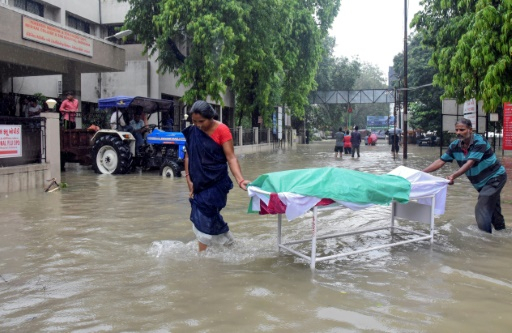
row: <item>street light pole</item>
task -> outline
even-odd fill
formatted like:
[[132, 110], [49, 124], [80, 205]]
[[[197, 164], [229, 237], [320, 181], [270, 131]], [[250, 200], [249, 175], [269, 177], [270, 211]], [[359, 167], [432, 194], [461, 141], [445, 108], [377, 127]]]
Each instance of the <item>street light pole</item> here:
[[122, 31], [116, 33], [116, 34], [109, 36], [105, 37], [104, 39], [109, 41], [112, 40], [118, 40], [122, 38], [130, 35], [133, 33], [132, 30], [124, 30]]
[[408, 137], [407, 124], [407, 115], [408, 93], [408, 84], [407, 80], [408, 76], [407, 69], [407, 14], [407, 4], [408, 0], [404, 0], [404, 80], [403, 103], [403, 131], [404, 135], [403, 154], [403, 158], [407, 160], [407, 141]]

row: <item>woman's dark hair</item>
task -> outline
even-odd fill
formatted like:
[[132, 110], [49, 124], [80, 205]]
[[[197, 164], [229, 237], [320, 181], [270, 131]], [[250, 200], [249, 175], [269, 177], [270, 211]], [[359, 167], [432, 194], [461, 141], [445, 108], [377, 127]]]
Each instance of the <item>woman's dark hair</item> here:
[[457, 120], [455, 124], [455, 125], [460, 124], [466, 126], [468, 128], [472, 128], [472, 124], [471, 120], [470, 120], [466, 118], [462, 118], [458, 120]]
[[214, 119], [217, 114], [216, 112], [210, 104], [205, 101], [201, 100], [197, 100], [192, 106], [189, 113], [194, 114], [192, 113], [198, 114], [207, 119]]
[[349, 130], [346, 130], [345, 134], [348, 135], [349, 134]]

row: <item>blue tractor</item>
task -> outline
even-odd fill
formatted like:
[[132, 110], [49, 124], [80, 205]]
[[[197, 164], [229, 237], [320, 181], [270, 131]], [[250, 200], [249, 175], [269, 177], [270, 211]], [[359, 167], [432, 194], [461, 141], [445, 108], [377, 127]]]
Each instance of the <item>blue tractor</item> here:
[[[138, 167], [144, 170], [159, 169], [161, 176], [168, 178], [180, 177], [184, 169], [185, 139], [181, 132], [173, 132], [172, 119], [174, 104], [172, 100], [164, 100], [141, 97], [118, 96], [98, 100], [98, 107], [102, 110], [109, 109], [111, 129], [104, 129], [97, 131], [91, 140], [93, 144], [92, 153], [92, 166], [95, 173], [110, 174], [123, 174], [128, 173]], [[148, 125], [143, 144], [137, 147], [133, 129], [128, 124], [136, 109], [142, 111]]]

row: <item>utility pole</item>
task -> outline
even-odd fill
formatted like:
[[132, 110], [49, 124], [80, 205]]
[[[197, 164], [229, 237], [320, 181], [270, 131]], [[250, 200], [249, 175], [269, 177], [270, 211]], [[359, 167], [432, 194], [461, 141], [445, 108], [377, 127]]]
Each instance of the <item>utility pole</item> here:
[[408, 79], [407, 66], [407, 30], [407, 4], [408, 0], [404, 0], [404, 80], [403, 103], [403, 131], [404, 135], [403, 154], [403, 158], [407, 160], [407, 142], [408, 138], [407, 123], [407, 115], [408, 93], [408, 82], [407, 77]]

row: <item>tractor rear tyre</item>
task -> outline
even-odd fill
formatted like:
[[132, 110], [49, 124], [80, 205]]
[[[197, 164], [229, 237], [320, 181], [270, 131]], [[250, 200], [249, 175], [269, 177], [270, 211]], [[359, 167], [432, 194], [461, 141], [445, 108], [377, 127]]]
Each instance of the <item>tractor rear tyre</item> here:
[[92, 161], [93, 168], [96, 173], [107, 174], [126, 174], [131, 170], [131, 166], [133, 162], [133, 157], [130, 151], [129, 145], [122, 140], [118, 136], [112, 135], [107, 135], [99, 138], [94, 143], [92, 151]]
[[175, 177], [181, 177], [181, 173], [179, 165], [174, 160], [165, 159], [160, 168], [160, 175], [164, 178], [168, 179], [172, 179]]

